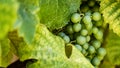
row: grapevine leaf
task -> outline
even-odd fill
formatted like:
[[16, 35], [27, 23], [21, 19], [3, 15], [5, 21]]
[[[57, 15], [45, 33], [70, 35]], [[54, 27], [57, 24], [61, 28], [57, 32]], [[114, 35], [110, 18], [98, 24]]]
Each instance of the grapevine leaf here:
[[26, 0], [19, 0], [20, 2], [19, 15], [18, 19], [19, 18], [17, 22], [16, 23], [16, 24], [20, 24], [21, 22], [21, 25], [19, 27], [19, 34], [24, 38], [27, 43], [31, 43], [33, 40], [33, 36], [34, 38], [36, 24], [39, 23], [39, 20], [37, 15], [36, 12], [37, 11], [39, 7], [37, 6], [39, 5], [38, 2], [39, 4], [38, 0], [32, 0], [34, 1]]
[[40, 11], [39, 12], [40, 22], [44, 24], [50, 29], [52, 30], [53, 29], [58, 29], [66, 25], [70, 19], [70, 15], [74, 12], [77, 12], [77, 10], [80, 6], [81, 0], [40, 0]]
[[6, 38], [2, 40], [0, 40], [0, 67], [6, 67], [13, 62], [14, 62], [13, 59], [14, 61], [13, 57], [14, 59], [14, 54], [12, 48], [10, 46], [10, 40]]
[[120, 37], [116, 35], [116, 34], [111, 31], [110, 32], [107, 38], [106, 51], [107, 49], [107, 56], [111, 63], [115, 65], [120, 65]]
[[[77, 50], [79, 49], [76, 49], [73, 45], [73, 52], [70, 58], [69, 59], [62, 57], [65, 56], [64, 54], [60, 53], [56, 55], [56, 59], [55, 57], [50, 57], [45, 59], [45, 57], [43, 60], [43, 58], [34, 63], [29, 63], [27, 64], [27, 68], [37, 68], [41, 67], [46, 68], [94, 68], [90, 63], [90, 62], [86, 60], [84, 56]], [[60, 48], [59, 50], [61, 50]]]
[[18, 56], [19, 56], [21, 61], [23, 61], [29, 59], [35, 59], [39, 60], [37, 62], [32, 64], [28, 64], [28, 68], [30, 67], [35, 68], [43, 67], [48, 68], [54, 68], [59, 67], [64, 68], [66, 67], [71, 68], [76, 67], [78, 68], [83, 67], [87, 68], [91, 67], [92, 68], [92, 66], [78, 50], [73, 47], [73, 49], [74, 49], [72, 54], [69, 60], [68, 58], [67, 58], [65, 54], [65, 48], [64, 41], [59, 37], [54, 35], [50, 32], [49, 31], [43, 24], [39, 24], [41, 25], [38, 25], [36, 29], [37, 29], [36, 32], [34, 39], [34, 40], [31, 45], [26, 44], [22, 38], [20, 40], [20, 38], [18, 39], [16, 35], [18, 35], [15, 32], [13, 33], [9, 36], [10, 38], [14, 43], [17, 49]]
[[40, 52], [42, 52], [46, 51], [46, 48], [52, 49], [51, 48], [52, 45], [57, 53], [58, 51], [56, 50], [59, 50], [54, 47], [57, 46], [63, 46], [64, 44], [63, 40], [62, 39], [58, 37], [53, 35], [53, 34], [49, 32], [45, 26], [41, 25], [40, 25], [35, 29], [37, 29], [35, 34], [34, 39], [32, 43], [28, 45], [22, 38], [18, 37], [17, 32], [16, 34], [16, 30], [15, 32], [11, 32], [9, 35], [10, 38], [14, 44], [17, 48], [18, 54], [20, 58], [21, 62], [22, 61], [29, 59], [37, 59], [41, 57], [40, 54]]
[[16, 0], [0, 0], [0, 39], [3, 39], [11, 28], [12, 28], [13, 25], [16, 20], [17, 15], [18, 3], [17, 4]]
[[32, 12], [30, 13], [36, 14], [37, 11], [39, 11], [39, 0], [18, 0], [22, 6], [24, 6], [25, 9], [27, 9], [27, 11]]
[[105, 57], [102, 63], [102, 65], [101, 63], [99, 68], [115, 68], [115, 65], [111, 63], [108, 59], [108, 57]]
[[120, 18], [120, 8], [119, 10], [120, 6], [120, 2], [119, 2], [116, 0], [102, 0], [100, 6], [100, 11], [102, 12], [105, 22], [105, 24], [108, 23], [110, 27], [111, 30], [113, 30], [113, 32], [120, 36], [120, 20], [119, 22]]

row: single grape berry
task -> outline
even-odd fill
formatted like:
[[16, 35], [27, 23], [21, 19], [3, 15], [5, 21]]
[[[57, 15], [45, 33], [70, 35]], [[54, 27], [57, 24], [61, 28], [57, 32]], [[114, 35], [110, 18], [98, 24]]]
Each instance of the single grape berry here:
[[85, 12], [85, 15], [87, 15], [91, 16], [92, 12], [90, 9], [89, 11]]
[[96, 57], [94, 57], [91, 62], [94, 66], [99, 66], [100, 64], [100, 60]]
[[85, 4], [81, 5], [80, 10], [81, 8], [81, 12], [87, 12], [89, 10], [89, 6], [87, 5], [83, 5]]
[[88, 6], [93, 7], [95, 4], [95, 0], [88, 0]]
[[86, 41], [89, 42], [90, 40], [90, 36], [88, 36], [90, 35], [86, 36]]
[[85, 44], [86, 42], [86, 37], [82, 36], [78, 36], [76, 39], [77, 43], [81, 45]]
[[97, 54], [100, 56], [105, 56], [106, 54], [106, 50], [105, 49], [101, 47], [101, 49], [100, 47], [97, 51]]
[[95, 40], [91, 42], [93, 43], [91, 44], [96, 48], [94, 49], [98, 49], [101, 45], [101, 42], [99, 40]]
[[95, 34], [94, 33], [95, 38], [100, 41], [104, 40], [103, 39], [103, 32], [104, 31], [100, 30]]
[[87, 30], [90, 31], [91, 30], [93, 26], [92, 22], [90, 23], [85, 25]]
[[75, 23], [73, 26], [74, 33], [75, 32], [79, 32], [81, 29], [81, 24], [79, 23]]
[[101, 20], [96, 22], [95, 25], [99, 27], [102, 26], [103, 22], [102, 18]]
[[69, 43], [70, 41], [69, 35], [68, 37], [67, 35], [63, 37], [63, 38], [65, 42], [65, 43]]
[[95, 52], [95, 48], [93, 46], [89, 46], [88, 50], [89, 54], [94, 54]]
[[72, 26], [73, 25], [68, 25], [66, 29], [67, 31], [67, 33], [72, 34], [74, 33]]
[[89, 15], [85, 15], [87, 16], [84, 16], [82, 20], [84, 22], [82, 23], [88, 24], [92, 22], [91, 16]]
[[98, 29], [98, 28], [94, 26], [92, 29], [93, 34], [97, 34], [99, 30]]
[[94, 12], [92, 15], [92, 19], [95, 21], [97, 21], [101, 20], [101, 16], [100, 12]]
[[61, 37], [64, 37], [66, 34], [63, 32], [61, 32], [57, 34]]
[[86, 54], [86, 50], [84, 49], [82, 49], [82, 54], [85, 55]]
[[81, 30], [81, 35], [86, 36], [88, 34], [88, 30], [84, 29]]
[[82, 47], [78, 44], [75, 44], [75, 47], [80, 51], [82, 51]]
[[81, 18], [79, 13], [74, 13], [73, 15], [72, 13], [71, 20], [73, 23], [77, 23], [80, 22]]
[[87, 44], [86, 42], [83, 46], [84, 49], [87, 50], [89, 46], [88, 42]]

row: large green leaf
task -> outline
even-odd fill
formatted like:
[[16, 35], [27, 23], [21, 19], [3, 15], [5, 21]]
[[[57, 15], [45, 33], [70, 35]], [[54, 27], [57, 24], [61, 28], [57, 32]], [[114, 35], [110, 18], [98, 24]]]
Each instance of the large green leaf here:
[[116, 35], [116, 34], [111, 31], [110, 32], [107, 38], [106, 51], [107, 49], [107, 56], [110, 62], [115, 65], [120, 65], [120, 37]]
[[[40, 25], [38, 26], [37, 26], [33, 42], [32, 43], [28, 45], [23, 39], [18, 37], [16, 32], [12, 32], [9, 34], [9, 38], [13, 41], [14, 44], [17, 48], [18, 54], [20, 58], [21, 61], [23, 61], [27, 59], [38, 59], [42, 56], [40, 56], [40, 52], [44, 52], [45, 49], [41, 47], [51, 48], [52, 45], [55, 49], [54, 45], [55, 46], [61, 46], [62, 45], [63, 47], [64, 43], [62, 39], [58, 37], [53, 35], [53, 34], [49, 32], [45, 26], [41, 25]], [[57, 51], [59, 49], [56, 49], [56, 53]], [[41, 50], [42, 48], [43, 50], [44, 51]]]
[[0, 67], [6, 67], [10, 64], [12, 63], [13, 58], [14, 54], [13, 51], [10, 46], [10, 40], [6, 38], [2, 40], [0, 40]]
[[18, 3], [17, 4], [16, 0], [0, 0], [0, 39], [3, 39], [11, 28], [12, 28], [13, 25], [16, 20], [17, 15]]
[[31, 45], [26, 44], [22, 39], [21, 37], [21, 39], [16, 36], [15, 32], [12, 34], [11, 32], [10, 38], [13, 42], [15, 45], [17, 49], [18, 56], [19, 56], [21, 61], [23, 61], [29, 59], [35, 59], [39, 60], [37, 62], [32, 64], [29, 67], [29, 63], [28, 66], [28, 68], [31, 67], [36, 68], [42, 67], [49, 68], [55, 68], [53, 67], [61, 68], [59, 67], [65, 68], [70, 67], [68, 68], [73, 67], [71, 68], [75, 67], [79, 68], [83, 67], [87, 68], [91, 67], [92, 68], [92, 66], [78, 50], [73, 47], [73, 51], [71, 56], [70, 59], [67, 58], [65, 54], [65, 48], [64, 41], [59, 37], [54, 35], [50, 32], [49, 31], [44, 25], [40, 24], [41, 25], [38, 25], [36, 29], [37, 29], [36, 32], [34, 39], [34, 40]]
[[[50, 53], [48, 55], [48, 52], [44, 52], [42, 58], [36, 62], [31, 64], [32, 63], [27, 64], [27, 68], [41, 68], [39, 67], [46, 68], [94, 68], [90, 63], [78, 50], [79, 49], [76, 49], [73, 45], [73, 49], [71, 57], [69, 59], [65, 57], [67, 56], [64, 55], [64, 48], [63, 50], [64, 46], [63, 47], [59, 46], [62, 48], [58, 49], [61, 51], [54, 53], [56, 54]], [[50, 55], [55, 55], [53, 56], [48, 56]], [[56, 47], [56, 49], [58, 48], [60, 47]], [[55, 50], [54, 48], [53, 51]], [[59, 53], [60, 52], [62, 53]]]
[[100, 9], [103, 14], [104, 20], [105, 20], [105, 24], [108, 23], [110, 27], [110, 29], [112, 29], [114, 33], [115, 33], [120, 36], [120, 2], [116, 0], [102, 0], [100, 5]]
[[70, 22], [70, 17], [72, 13], [77, 11], [77, 9], [79, 9], [81, 1], [82, 0], [40, 0], [40, 11], [39, 12], [40, 22], [44, 24], [49, 28], [52, 30], [52, 29], [56, 29], [60, 28], [64, 26], [68, 23], [69, 20]]
[[39, 20], [37, 14], [36, 13], [38, 12], [36, 12], [39, 8], [39, 0], [32, 0], [34, 1], [28, 0], [19, 0], [20, 4], [20, 7], [18, 13], [19, 13], [18, 16], [19, 14], [18, 19], [16, 23], [15, 26], [18, 26], [16, 24], [20, 24], [19, 29], [19, 35], [20, 35], [24, 38], [27, 43], [31, 43], [33, 40], [33, 39], [35, 32], [36, 29], [35, 28], [37, 23], [39, 23]]

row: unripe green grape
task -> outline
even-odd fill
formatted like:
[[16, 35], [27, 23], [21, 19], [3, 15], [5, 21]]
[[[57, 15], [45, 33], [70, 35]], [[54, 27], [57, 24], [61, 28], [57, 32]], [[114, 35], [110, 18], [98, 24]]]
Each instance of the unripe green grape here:
[[81, 5], [80, 10], [81, 8], [81, 12], [86, 12], [90, 9], [89, 8], [87, 5]]
[[84, 49], [87, 50], [89, 46], [88, 42], [87, 44], [86, 42], [83, 46]]
[[106, 50], [105, 49], [101, 47], [101, 49], [100, 47], [97, 51], [97, 54], [100, 56], [105, 56], [106, 54]]
[[73, 15], [72, 13], [71, 20], [73, 23], [77, 23], [80, 22], [81, 18], [79, 13], [74, 13]]
[[84, 29], [81, 30], [81, 35], [86, 36], [88, 34], [88, 30]]
[[89, 15], [85, 15], [87, 16], [84, 16], [82, 20], [84, 22], [82, 23], [88, 24], [92, 22], [91, 16]]
[[66, 34], [63, 32], [61, 32], [57, 34], [61, 37], [64, 37]]
[[98, 29], [98, 28], [94, 26], [92, 29], [93, 34], [97, 34], [99, 30]]
[[69, 35], [68, 37], [67, 35], [63, 37], [63, 38], [65, 42], [65, 43], [69, 43], [70, 41]]
[[73, 25], [73, 28], [74, 32], [79, 32], [81, 29], [81, 24], [79, 23], [77, 23]]
[[96, 57], [94, 57], [91, 62], [94, 66], [99, 66], [100, 64], [100, 60]]
[[91, 44], [96, 48], [94, 49], [98, 49], [101, 45], [101, 42], [99, 40], [95, 40], [91, 42], [93, 43]]
[[85, 44], [86, 42], [86, 37], [82, 36], [78, 36], [76, 39], [77, 43], [81, 45]]
[[89, 42], [90, 40], [90, 36], [88, 36], [90, 35], [86, 36], [86, 41]]
[[82, 49], [82, 54], [85, 55], [86, 54], [86, 50], [84, 49]]
[[103, 32], [104, 31], [100, 30], [96, 33], [98, 34], [94, 34], [95, 38], [100, 41], [104, 40], [103, 39]]
[[85, 12], [85, 17], [87, 15], [91, 16], [92, 12], [90, 9], [89, 11]]
[[93, 26], [92, 22], [90, 23], [85, 25], [87, 30], [90, 31], [91, 30]]
[[75, 47], [80, 51], [82, 51], [82, 46], [78, 45], [80, 44], [75, 44]]
[[101, 19], [101, 20], [96, 22], [95, 25], [99, 27], [102, 26], [103, 22], [103, 19]]
[[66, 31], [70, 34], [73, 34], [74, 32], [72, 26], [73, 25], [68, 25], [66, 30], [68, 30]]
[[95, 0], [88, 0], [88, 6], [93, 7], [95, 4]]
[[101, 20], [101, 16], [100, 12], [94, 12], [92, 15], [92, 19], [95, 21], [97, 21]]
[[95, 52], [95, 48], [93, 46], [89, 46], [88, 50], [89, 54], [94, 54]]

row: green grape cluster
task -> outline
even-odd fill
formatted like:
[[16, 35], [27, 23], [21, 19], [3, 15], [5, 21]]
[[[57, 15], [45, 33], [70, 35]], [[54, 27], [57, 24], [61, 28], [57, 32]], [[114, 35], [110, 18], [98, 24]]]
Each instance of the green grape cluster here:
[[103, 37], [104, 30], [102, 26], [102, 25], [104, 21], [102, 17], [102, 15], [99, 11], [99, 1], [91, 0], [84, 0], [82, 3], [81, 7], [80, 5], [80, 11], [72, 14], [71, 17], [71, 19], [68, 25], [66, 26], [65, 27], [63, 31], [59, 32], [58, 36], [62, 37], [66, 44], [71, 43], [87, 58], [85, 59], [88, 59], [91, 63], [93, 65], [96, 67], [98, 67], [106, 54], [106, 50], [102, 47], [103, 40], [104, 42]]

